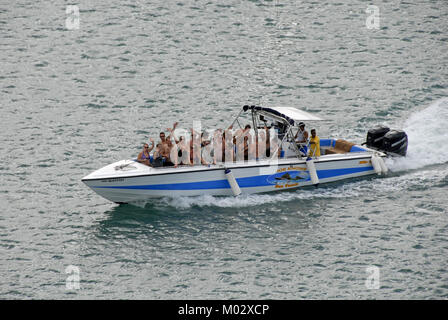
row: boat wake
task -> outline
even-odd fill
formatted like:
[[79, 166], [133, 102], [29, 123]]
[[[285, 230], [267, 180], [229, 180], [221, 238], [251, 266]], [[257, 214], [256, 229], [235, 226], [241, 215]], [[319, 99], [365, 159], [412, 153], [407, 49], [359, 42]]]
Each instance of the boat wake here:
[[340, 198], [351, 197], [359, 195], [359, 192], [346, 186], [340, 186], [338, 192], [331, 188], [319, 189], [321, 188], [315, 189], [311, 188], [307, 189], [302, 189], [295, 191], [272, 194], [247, 194], [236, 197], [218, 197], [209, 195], [205, 195], [196, 197], [180, 197], [175, 199], [165, 198], [162, 201], [167, 205], [180, 209], [187, 209], [195, 206], [202, 207], [211, 207], [232, 208], [258, 206], [262, 205], [283, 203], [295, 200], [306, 200], [318, 198]]
[[[441, 170], [437, 168], [430, 168], [430, 169], [415, 171], [405, 175], [391, 175], [379, 178], [356, 180], [344, 183], [329, 184], [318, 188], [301, 188], [290, 192], [243, 195], [236, 197], [219, 197], [208, 195], [193, 197], [163, 198], [159, 200], [159, 205], [173, 207], [179, 210], [195, 207], [201, 207], [236, 208], [246, 207], [265, 206], [271, 204], [276, 205], [289, 202], [301, 200], [307, 201], [341, 199], [357, 199], [364, 198], [367, 200], [374, 200], [375, 197], [382, 198], [380, 197], [395, 195], [399, 196], [406, 190], [424, 189], [428, 186], [447, 186], [447, 180], [448, 170]], [[373, 195], [372, 188], [376, 189]]]
[[446, 145], [447, 133], [446, 127], [448, 122], [448, 98], [443, 98], [433, 103], [428, 107], [411, 115], [409, 119], [405, 122], [405, 126], [403, 129], [408, 135], [409, 142], [407, 156], [402, 158], [391, 158], [386, 161], [388, 168], [394, 172], [417, 169], [436, 164], [442, 164], [448, 162], [448, 148], [444, 147]]

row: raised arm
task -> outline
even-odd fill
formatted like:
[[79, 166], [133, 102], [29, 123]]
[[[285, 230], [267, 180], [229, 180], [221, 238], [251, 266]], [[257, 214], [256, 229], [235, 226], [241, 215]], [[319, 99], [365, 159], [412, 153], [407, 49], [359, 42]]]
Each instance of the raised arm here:
[[155, 146], [154, 140], [151, 138], [150, 137], [151, 146], [148, 150], [148, 153], [152, 151], [154, 148], [154, 144]]
[[167, 128], [166, 130], [170, 132], [170, 134], [167, 138], [167, 139], [171, 139], [171, 137], [173, 137], [175, 141], [176, 145], [177, 143], [178, 145], [179, 141], [176, 136], [174, 132], [174, 129]]

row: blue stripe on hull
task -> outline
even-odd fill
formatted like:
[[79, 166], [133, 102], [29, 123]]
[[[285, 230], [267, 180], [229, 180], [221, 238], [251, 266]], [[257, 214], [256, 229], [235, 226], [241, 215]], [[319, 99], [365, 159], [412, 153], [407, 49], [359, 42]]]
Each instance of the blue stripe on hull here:
[[350, 174], [363, 172], [373, 170], [372, 166], [368, 167], [348, 168], [339, 169], [319, 170], [317, 172], [318, 178], [321, 179], [329, 178], [337, 176]]
[[[221, 180], [205, 181], [184, 183], [166, 184], [141, 185], [133, 186], [92, 186], [96, 188], [131, 189], [156, 190], [193, 190], [216, 189], [227, 189], [231, 187], [226, 179]], [[317, 173], [319, 179], [323, 179], [328, 178], [373, 170], [373, 167], [368, 167], [348, 168], [338, 169], [318, 170]], [[240, 187], [240, 188], [259, 187], [274, 185], [271, 183], [267, 182], [267, 178], [272, 175], [262, 175], [260, 176], [255, 176], [236, 179]], [[302, 181], [308, 181], [311, 179], [307, 178]]]

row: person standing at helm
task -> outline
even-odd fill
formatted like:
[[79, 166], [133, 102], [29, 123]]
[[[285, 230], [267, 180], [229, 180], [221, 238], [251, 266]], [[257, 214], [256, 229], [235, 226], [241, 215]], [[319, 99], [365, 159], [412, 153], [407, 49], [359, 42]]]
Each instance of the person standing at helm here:
[[302, 143], [306, 144], [309, 136], [307, 131], [305, 129], [305, 124], [302, 122], [300, 122], [299, 125], [299, 129], [295, 136], [295, 139], [297, 143]]
[[308, 137], [309, 137], [308, 133], [305, 129], [305, 124], [302, 122], [300, 122], [298, 131], [295, 136], [295, 140], [298, 145], [298, 147], [303, 156], [305, 156], [307, 155], [307, 151]]
[[309, 156], [312, 157], [318, 157], [321, 155], [320, 150], [320, 139], [316, 134], [316, 130], [314, 129], [311, 130], [311, 134], [310, 143], [309, 141], [310, 147]]

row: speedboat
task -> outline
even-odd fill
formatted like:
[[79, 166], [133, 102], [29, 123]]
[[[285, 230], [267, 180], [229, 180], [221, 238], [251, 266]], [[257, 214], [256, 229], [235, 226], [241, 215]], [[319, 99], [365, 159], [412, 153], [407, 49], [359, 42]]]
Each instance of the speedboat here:
[[[266, 107], [244, 105], [229, 128], [233, 132], [233, 125], [238, 124], [240, 132], [244, 129], [241, 125], [241, 117], [250, 118], [252, 125], [250, 130], [252, 139], [257, 146], [257, 157], [227, 157], [228, 161], [204, 164], [154, 167], [141, 163], [134, 159], [122, 160], [105, 166], [82, 178], [82, 182], [102, 197], [116, 203], [129, 203], [148, 200], [152, 198], [208, 195], [219, 196], [238, 196], [242, 194], [273, 192], [295, 189], [364, 176], [386, 174], [388, 170], [384, 161], [387, 156], [405, 156], [408, 142], [406, 133], [399, 130], [391, 130], [386, 127], [376, 127], [368, 130], [366, 142], [359, 144], [336, 138], [321, 138], [319, 151], [312, 154], [309, 142], [298, 143], [296, 139], [299, 123], [306, 122], [323, 121], [322, 118], [294, 107]], [[258, 142], [263, 134], [269, 142], [266, 146], [270, 151], [260, 155]], [[237, 153], [236, 146], [233, 151]]]

